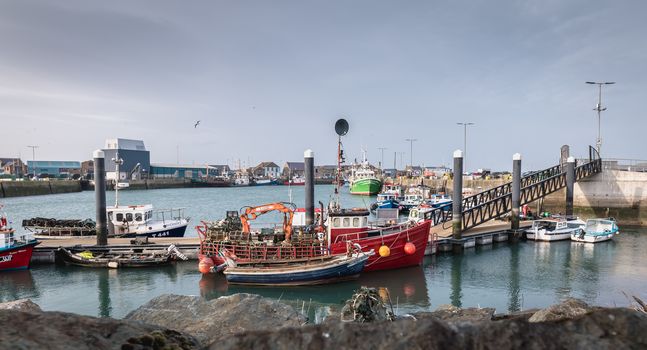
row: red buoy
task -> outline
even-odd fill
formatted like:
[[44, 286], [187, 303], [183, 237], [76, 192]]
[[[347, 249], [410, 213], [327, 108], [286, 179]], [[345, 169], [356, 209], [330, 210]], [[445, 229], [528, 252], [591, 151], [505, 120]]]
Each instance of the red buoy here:
[[413, 243], [409, 242], [407, 242], [404, 247], [404, 250], [407, 255], [411, 255], [415, 253], [416, 249], [415, 245]]
[[198, 267], [199, 271], [203, 274], [205, 274], [210, 273], [211, 269], [214, 265], [214, 264], [213, 260], [209, 257], [205, 257], [201, 259], [200, 260]]

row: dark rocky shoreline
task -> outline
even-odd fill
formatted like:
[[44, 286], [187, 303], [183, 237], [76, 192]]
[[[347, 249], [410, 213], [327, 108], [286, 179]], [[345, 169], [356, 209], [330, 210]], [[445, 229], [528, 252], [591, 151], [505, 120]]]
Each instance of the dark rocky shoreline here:
[[163, 295], [153, 299], [121, 320], [83, 316], [60, 312], [45, 312], [29, 300], [23, 300], [0, 304], [0, 349], [278, 349], [447, 349], [647, 349], [647, 314], [628, 308], [612, 308], [592, 307], [579, 300], [571, 299], [544, 309], [495, 316], [492, 308], [472, 308], [462, 309], [451, 306], [442, 306], [436, 311], [400, 316], [394, 321], [379, 321], [371, 323], [342, 322], [334, 315], [317, 325], [307, 324], [307, 318], [292, 307], [277, 301], [250, 294], [236, 294], [212, 300], [205, 300], [199, 297]]

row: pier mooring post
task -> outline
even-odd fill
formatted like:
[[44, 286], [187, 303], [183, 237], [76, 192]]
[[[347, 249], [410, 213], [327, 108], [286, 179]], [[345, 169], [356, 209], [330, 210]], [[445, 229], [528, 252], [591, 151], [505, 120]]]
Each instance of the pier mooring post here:
[[304, 152], [304, 165], [305, 187], [305, 203], [306, 225], [310, 225], [314, 224], [314, 216], [315, 212], [314, 205], [314, 152], [309, 149]]
[[105, 170], [105, 153], [101, 150], [97, 150], [93, 152], [94, 170], [95, 203], [96, 219], [97, 245], [103, 246], [107, 245], [107, 229], [106, 206], [106, 193]]
[[452, 233], [454, 239], [462, 239], [462, 188], [463, 166], [463, 152], [460, 150], [456, 150], [453, 155], [454, 159], [453, 176], [452, 210]]
[[512, 230], [519, 230], [519, 212], [520, 202], [521, 180], [521, 154], [515, 153], [513, 156], [512, 188], [511, 209], [512, 216], [511, 227]]
[[568, 157], [566, 164], [566, 216], [573, 216], [573, 199], [574, 195], [575, 173], [575, 161], [574, 157]]

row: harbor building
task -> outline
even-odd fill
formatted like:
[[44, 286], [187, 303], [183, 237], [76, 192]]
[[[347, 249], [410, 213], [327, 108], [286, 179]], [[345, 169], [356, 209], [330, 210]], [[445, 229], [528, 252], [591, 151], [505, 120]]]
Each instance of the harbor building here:
[[333, 179], [336, 177], [337, 171], [337, 166], [335, 165], [322, 165], [320, 166], [315, 166], [315, 178], [318, 179]]
[[282, 176], [285, 178], [304, 177], [304, 173], [305, 169], [304, 164], [303, 162], [286, 162], [283, 168], [282, 172]]
[[276, 163], [272, 162], [262, 162], [252, 169], [252, 174], [255, 178], [272, 179], [278, 178], [281, 174], [281, 169]]
[[205, 180], [209, 177], [221, 177], [219, 174], [218, 168], [208, 165], [190, 165], [168, 164], [159, 164], [155, 163], [150, 165], [150, 178], [184, 179], [201, 180]]
[[[119, 179], [120, 180], [148, 178], [147, 176], [150, 171], [150, 153], [146, 148], [142, 140], [137, 140], [118, 138], [113, 139], [107, 139], [103, 150], [105, 154], [105, 159], [106, 179], [111, 180]], [[120, 167], [120, 174], [116, 175], [116, 169], [114, 159], [119, 152], [119, 158], [123, 159], [123, 163]]]
[[7, 176], [13, 176], [20, 177], [27, 172], [26, 166], [21, 159], [17, 158], [0, 158], [0, 172]]
[[27, 172], [29, 175], [34, 174], [38, 177], [49, 177], [64, 178], [79, 174], [80, 175], [81, 164], [77, 161], [27, 161]]

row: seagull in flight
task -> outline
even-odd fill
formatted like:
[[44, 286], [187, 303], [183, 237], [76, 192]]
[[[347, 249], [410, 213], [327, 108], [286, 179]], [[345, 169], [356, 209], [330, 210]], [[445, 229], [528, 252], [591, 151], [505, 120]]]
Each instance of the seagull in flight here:
[[196, 127], [200, 124], [200, 120], [199, 120], [195, 123], [194, 128], [198, 128]]

